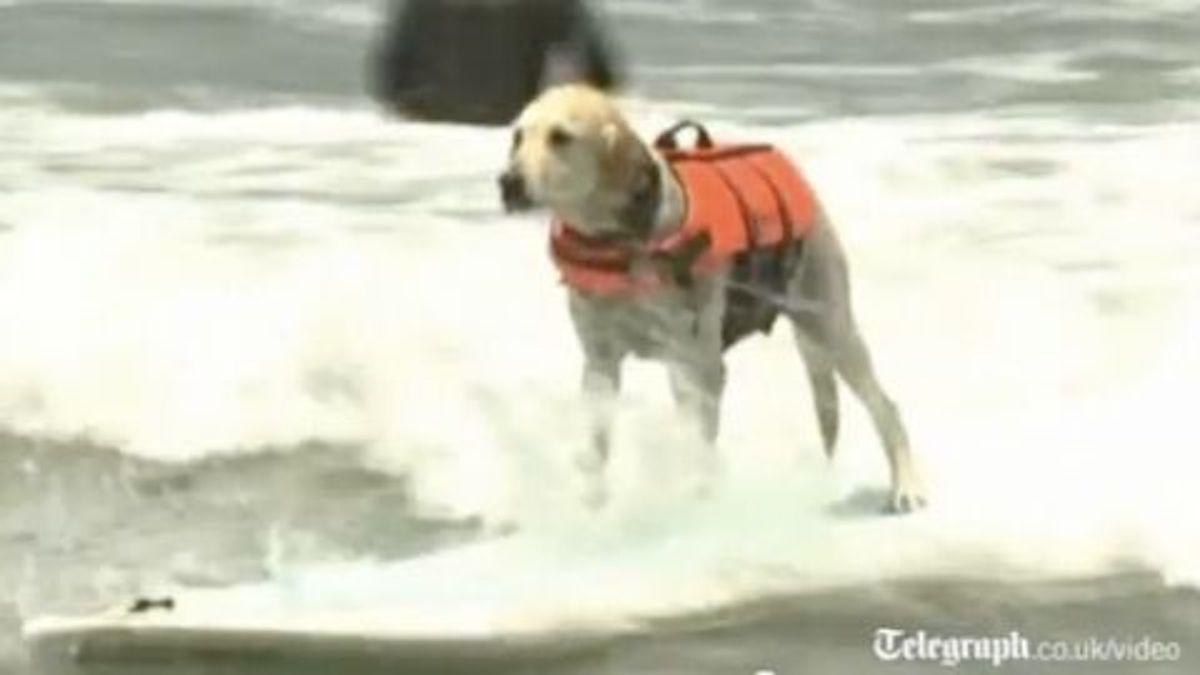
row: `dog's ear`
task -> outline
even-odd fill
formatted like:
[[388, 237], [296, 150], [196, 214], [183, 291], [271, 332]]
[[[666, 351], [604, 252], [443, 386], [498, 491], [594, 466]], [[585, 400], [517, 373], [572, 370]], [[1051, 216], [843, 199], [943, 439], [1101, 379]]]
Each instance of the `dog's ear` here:
[[605, 150], [604, 166], [606, 189], [618, 204], [618, 217], [634, 236], [648, 237], [653, 229], [661, 194], [660, 177], [658, 167], [649, 151], [630, 128], [611, 122], [603, 131]]
[[604, 147], [603, 168], [608, 188], [624, 194], [633, 194], [645, 188], [642, 184], [646, 179], [648, 168], [653, 168], [653, 159], [641, 141], [627, 126], [616, 122], [610, 122], [603, 127], [602, 136]]

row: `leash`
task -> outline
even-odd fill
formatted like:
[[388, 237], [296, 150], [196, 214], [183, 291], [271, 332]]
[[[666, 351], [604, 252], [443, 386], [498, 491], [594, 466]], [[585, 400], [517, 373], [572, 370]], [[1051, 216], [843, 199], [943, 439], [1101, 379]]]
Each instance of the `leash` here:
[[826, 303], [808, 300], [793, 300], [782, 294], [774, 293], [758, 286], [731, 280], [726, 280], [725, 285], [766, 301], [788, 314], [793, 315], [804, 313], [813, 314], [818, 314], [826, 309]]

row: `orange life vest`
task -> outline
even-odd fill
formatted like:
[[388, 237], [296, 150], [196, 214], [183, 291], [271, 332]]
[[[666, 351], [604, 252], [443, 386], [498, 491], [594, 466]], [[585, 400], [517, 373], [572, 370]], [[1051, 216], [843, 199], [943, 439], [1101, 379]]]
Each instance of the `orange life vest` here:
[[[664, 268], [689, 276], [721, 267], [740, 253], [786, 246], [806, 236], [817, 220], [819, 209], [815, 194], [796, 166], [774, 146], [757, 144], [714, 145], [704, 128], [687, 121], [664, 132], [655, 142], [681, 186], [685, 200], [685, 215], [681, 226], [668, 236], [642, 242], [587, 237], [560, 220], [552, 225], [550, 251], [564, 284], [573, 288], [603, 295], [623, 295], [656, 289], [671, 281]], [[679, 149], [674, 136], [688, 126], [696, 129], [699, 139], [693, 149]], [[638, 265], [638, 260], [662, 261], [666, 266]]]

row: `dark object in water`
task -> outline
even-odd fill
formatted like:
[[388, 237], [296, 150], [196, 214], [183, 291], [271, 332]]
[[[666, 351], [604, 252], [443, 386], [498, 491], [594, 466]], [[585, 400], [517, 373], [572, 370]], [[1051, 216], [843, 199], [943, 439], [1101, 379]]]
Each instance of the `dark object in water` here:
[[169, 611], [175, 609], [175, 602], [173, 598], [168, 597], [162, 598], [138, 598], [128, 609], [128, 613], [133, 614], [141, 614], [156, 610]]
[[582, 0], [409, 0], [396, 3], [372, 56], [370, 78], [373, 97], [396, 114], [428, 120], [495, 125], [506, 124], [547, 85], [569, 81], [584, 81], [606, 90], [620, 84], [611, 49], [595, 15], [588, 10]]

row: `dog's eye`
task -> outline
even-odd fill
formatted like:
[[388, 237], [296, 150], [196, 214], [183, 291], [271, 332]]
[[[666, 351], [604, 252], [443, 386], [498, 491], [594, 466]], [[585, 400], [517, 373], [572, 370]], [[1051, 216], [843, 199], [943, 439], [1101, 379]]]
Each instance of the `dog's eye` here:
[[518, 129], [513, 133], [511, 150], [515, 151], [519, 147], [523, 139], [523, 132]]
[[562, 148], [568, 145], [574, 140], [574, 136], [560, 127], [554, 127], [550, 132], [548, 138], [548, 142], [552, 148]]

